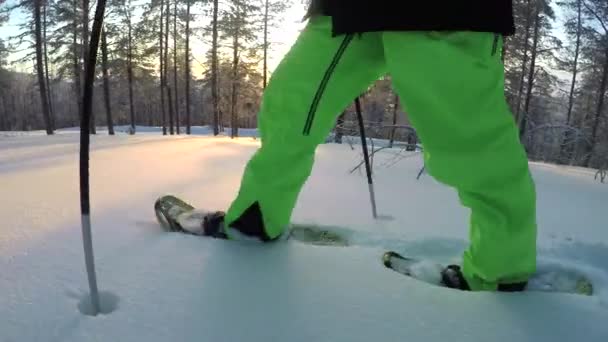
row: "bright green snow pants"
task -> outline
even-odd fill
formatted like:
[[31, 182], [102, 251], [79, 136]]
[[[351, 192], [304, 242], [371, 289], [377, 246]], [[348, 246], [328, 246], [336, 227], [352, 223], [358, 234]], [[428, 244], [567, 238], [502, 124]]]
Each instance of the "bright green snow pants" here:
[[517, 129], [504, 97], [504, 70], [500, 55], [503, 39], [493, 33], [473, 32], [382, 32], [332, 37], [330, 18], [314, 16], [275, 71], [264, 94], [259, 120], [261, 146], [246, 166], [238, 196], [227, 211], [226, 221], [229, 225], [254, 203], [259, 205], [267, 235], [272, 238], [279, 236], [288, 225], [298, 196], [312, 169], [316, 147], [324, 141], [340, 113], [383, 74], [389, 73], [412, 123], [423, 144], [426, 169], [435, 179], [456, 189], [463, 205], [471, 209], [470, 226], [470, 245], [464, 253], [463, 273], [472, 290], [496, 290], [497, 284], [524, 281], [536, 270], [536, 196], [524, 149], [519, 142]]

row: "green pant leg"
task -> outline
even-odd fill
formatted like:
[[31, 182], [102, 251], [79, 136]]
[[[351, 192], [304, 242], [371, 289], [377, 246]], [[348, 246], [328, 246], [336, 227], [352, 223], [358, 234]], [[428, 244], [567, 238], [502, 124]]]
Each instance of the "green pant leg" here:
[[260, 235], [269, 240], [280, 235], [287, 226], [300, 191], [311, 172], [316, 148], [327, 137], [339, 113], [384, 72], [383, 51], [380, 34], [368, 34], [361, 36], [343, 36], [331, 38], [331, 20], [326, 17], [315, 17], [310, 20], [307, 26], [275, 71], [264, 94], [258, 123], [261, 139], [261, 147], [247, 163], [238, 194], [226, 213], [226, 222], [228, 226], [248, 235]]
[[500, 57], [501, 39], [495, 40], [494, 34], [475, 32], [458, 32], [394, 33], [383, 34], [387, 67], [403, 102], [406, 110], [421, 139], [425, 152], [425, 161], [430, 174], [439, 181], [456, 188], [463, 205], [471, 209], [470, 226], [470, 245], [464, 254], [463, 272], [472, 290], [495, 290], [498, 283], [518, 282], [527, 279], [536, 269], [536, 195], [525, 152], [519, 141], [517, 129], [504, 97], [504, 73]]

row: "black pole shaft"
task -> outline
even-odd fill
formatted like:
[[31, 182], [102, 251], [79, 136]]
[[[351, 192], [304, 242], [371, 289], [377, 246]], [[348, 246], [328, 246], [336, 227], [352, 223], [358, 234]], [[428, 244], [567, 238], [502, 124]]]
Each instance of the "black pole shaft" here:
[[88, 277], [93, 315], [97, 315], [100, 309], [99, 299], [95, 269], [92, 241], [90, 218], [89, 173], [89, 165], [90, 125], [92, 108], [93, 88], [98, 48], [105, 9], [106, 0], [98, 0], [95, 15], [87, 58], [85, 66], [85, 80], [83, 96], [83, 112], [81, 116], [80, 139], [80, 193], [82, 224], [83, 242], [83, 246], [85, 254], [85, 261]]
[[367, 146], [361, 106], [359, 96], [355, 100], [357, 116], [359, 124], [360, 135], [365, 164], [368, 183], [372, 208], [372, 213], [374, 218], [377, 218], [376, 204], [375, 200], [375, 196], [373, 184], [372, 173]]

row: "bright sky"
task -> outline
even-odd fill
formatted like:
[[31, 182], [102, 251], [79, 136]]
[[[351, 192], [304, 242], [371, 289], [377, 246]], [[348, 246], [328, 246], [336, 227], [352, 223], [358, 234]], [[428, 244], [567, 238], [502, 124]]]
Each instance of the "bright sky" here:
[[[293, 1], [295, 2], [287, 11], [279, 29], [274, 29], [268, 33], [272, 51], [269, 54], [269, 71], [272, 72], [283, 56], [295, 41], [299, 32], [305, 24], [302, 19], [305, 13], [305, 6], [301, 4], [301, 1]], [[193, 37], [191, 43], [191, 47], [193, 55], [192, 69], [195, 77], [199, 77], [204, 68], [199, 64], [204, 62], [205, 53], [210, 46], [201, 39], [211, 40], [207, 37]], [[0, 38], [4, 39], [19, 34], [19, 25], [26, 20], [28, 20], [29, 16], [20, 11], [15, 11], [11, 16], [9, 22], [0, 27]], [[201, 16], [196, 16], [194, 22], [190, 23], [192, 28], [203, 26], [208, 22], [209, 18], [204, 18]], [[13, 67], [20, 71], [27, 72], [31, 72], [33, 67], [31, 63], [23, 65], [16, 65]], [[9, 60], [18, 59], [26, 53], [22, 51], [13, 53]], [[133, 0], [134, 4], [147, 2], [150, 0]], [[193, 8], [192, 12], [196, 15], [202, 9], [198, 8]], [[14, 2], [14, 0], [7, 0], [8, 4]]]
[[[299, 31], [303, 28], [304, 24], [302, 18], [305, 12], [305, 6], [302, 2], [296, 0], [284, 15], [284, 19], [280, 28], [270, 31], [270, 39], [272, 43], [272, 50], [269, 56], [269, 71], [272, 72], [285, 54], [292, 45], [297, 37]], [[200, 77], [205, 68], [202, 65], [205, 59], [205, 53], [209, 48], [209, 44], [202, 39], [209, 41], [209, 37], [194, 37], [191, 46], [193, 57], [192, 70], [195, 77]], [[16, 12], [11, 15], [10, 21], [5, 25], [0, 28], [0, 38], [4, 38], [18, 34], [18, 24], [28, 19], [27, 16], [20, 12]], [[565, 40], [563, 29], [563, 23], [564, 19], [562, 10], [558, 6], [554, 6], [557, 16], [557, 21], [554, 26], [554, 35], [560, 39]], [[193, 28], [203, 26], [207, 24], [210, 19], [200, 16], [195, 16], [195, 20], [191, 25]], [[33, 63], [28, 63], [24, 65], [16, 65], [15, 68], [20, 71], [27, 72], [32, 72]], [[19, 52], [13, 54], [11, 59], [17, 59], [26, 52]], [[150, 0], [133, 0], [134, 5], [148, 2]], [[563, 72], [557, 72], [561, 78], [568, 78]], [[201, 9], [198, 7], [193, 9], [193, 14], [197, 14]], [[16, 0], [7, 0], [8, 4]]]

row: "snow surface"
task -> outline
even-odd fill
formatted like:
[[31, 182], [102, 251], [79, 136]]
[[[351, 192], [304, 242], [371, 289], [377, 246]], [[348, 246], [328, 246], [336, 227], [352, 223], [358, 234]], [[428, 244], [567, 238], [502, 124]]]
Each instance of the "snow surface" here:
[[153, 203], [158, 196], [170, 192], [201, 208], [225, 210], [235, 195], [245, 163], [259, 145], [253, 138], [206, 137], [202, 127], [198, 136], [161, 136], [154, 128], [143, 134], [138, 126], [138, 134], [97, 135], [92, 137], [91, 172], [91, 214], [98, 281], [104, 306], [112, 312], [94, 317], [84, 315], [88, 290], [82, 247], [78, 181], [78, 131], [65, 130], [56, 135], [0, 132], [0, 214], [0, 342], [27, 341], [481, 341], [608, 341], [608, 186], [593, 180], [593, 171], [531, 163], [538, 190], [540, 267], [550, 269], [575, 268], [594, 280], [595, 296], [537, 293], [466, 293], [422, 284], [384, 268], [379, 258], [386, 249], [426, 256], [439, 262], [457, 261], [467, 242], [467, 210], [460, 206], [455, 192], [425, 175], [415, 180], [422, 165], [420, 154], [387, 149], [375, 155], [375, 178], [378, 209], [383, 219], [372, 220], [364, 171], [349, 172], [361, 160], [360, 152], [345, 145], [326, 144], [319, 147], [313, 172], [294, 211], [293, 222], [343, 226], [356, 244], [349, 247], [321, 247], [292, 242], [267, 245], [216, 240], [161, 232], [154, 218]]

